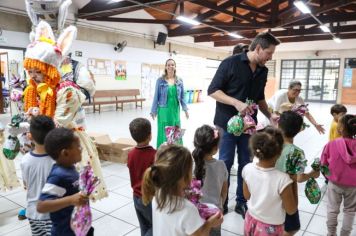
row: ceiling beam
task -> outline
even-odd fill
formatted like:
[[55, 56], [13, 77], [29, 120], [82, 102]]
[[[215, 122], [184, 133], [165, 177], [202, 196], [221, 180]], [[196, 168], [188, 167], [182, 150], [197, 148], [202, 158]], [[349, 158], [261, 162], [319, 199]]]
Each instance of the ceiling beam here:
[[[146, 6], [150, 6], [155, 7], [172, 2], [176, 3], [176, 0], [135, 0], [146, 5], [141, 5], [133, 3], [129, 1], [125, 1], [113, 3], [96, 0], [92, 1], [82, 8], [78, 10], [78, 17], [82, 19], [94, 18], [104, 16], [111, 16], [125, 13], [140, 10], [146, 8]], [[187, 0], [180, 0], [183, 1], [189, 1]]]
[[[202, 22], [207, 19], [211, 18], [220, 13], [217, 12], [212, 10], [208, 10], [207, 12], [200, 14], [199, 13], [196, 17], [192, 18], [197, 21]], [[180, 36], [179, 34], [182, 32], [191, 30], [192, 28], [191, 26], [183, 25], [180, 26], [172, 30], [169, 30], [169, 32], [173, 35]], [[224, 3], [220, 5], [219, 6], [219, 7], [226, 8], [233, 6], [233, 1], [228, 1]]]
[[133, 23], [150, 24], [162, 24], [166, 25], [175, 24], [182, 24], [182, 21], [176, 20], [175, 19], [171, 20], [167, 20], [149, 19], [129, 18], [110, 17], [109, 17], [98, 17], [100, 18], [90, 19], [87, 20], [91, 21], [96, 21], [115, 22]]
[[260, 10], [260, 8], [256, 8], [246, 4], [247, 3], [238, 3], [240, 4], [235, 4], [236, 7], [239, 8], [250, 11], [251, 12], [264, 15], [267, 16], [269, 16], [269, 13], [263, 10]]
[[[314, 36], [316, 35], [308, 36], [303, 36], [291, 37], [279, 38], [279, 39], [282, 43], [297, 42], [313, 41], [324, 40], [332, 40], [332, 36], [328, 34], [324, 35], [320, 35]], [[232, 41], [226, 41], [214, 42], [214, 46], [216, 47], [229, 46], [234, 46], [239, 43], [246, 43], [245, 40], [236, 40]], [[356, 38], [356, 33], [347, 33], [345, 34], [341, 34], [337, 36], [341, 39], [352, 39]], [[251, 42], [246, 42], [249, 43]]]
[[[356, 2], [355, 0], [340, 0], [336, 1], [331, 2], [333, 3], [326, 4], [322, 7], [318, 8], [315, 9], [317, 10], [312, 10], [312, 13], [317, 16], [318, 15], [322, 13], [324, 13], [334, 9], [335, 8], [346, 6], [352, 3]], [[279, 19], [279, 21], [275, 26], [276, 28], [281, 27], [306, 19], [311, 18], [311, 15], [309, 14], [302, 14], [299, 16], [295, 17], [292, 15], [291, 17], [282, 19]]]
[[279, 7], [280, 1], [278, 0], [272, 0], [271, 11], [271, 16], [270, 18], [271, 24], [275, 24], [278, 18], [279, 12]]
[[251, 22], [252, 19], [236, 13], [229, 10], [226, 9], [228, 8], [224, 8], [206, 0], [196, 0], [192, 2], [191, 3], [205, 7], [209, 8], [214, 11], [230, 16], [237, 19], [249, 22]]
[[[271, 31], [272, 34], [277, 37], [299, 36], [311, 35], [315, 35], [326, 34], [318, 27], [314, 28], [302, 29], [290, 29], [279, 31]], [[196, 43], [207, 42], [212, 42], [210, 41], [217, 42], [222, 41], [235, 40], [236, 39], [228, 35], [220, 36], [204, 35], [202, 36], [198, 36], [194, 37], [194, 42]], [[350, 32], [356, 32], [356, 25], [344, 25], [346, 26], [341, 26], [333, 28], [330, 29], [334, 33], [343, 32], [341, 33]], [[259, 33], [255, 32], [247, 32], [243, 33], [239, 33], [246, 38], [252, 39]]]

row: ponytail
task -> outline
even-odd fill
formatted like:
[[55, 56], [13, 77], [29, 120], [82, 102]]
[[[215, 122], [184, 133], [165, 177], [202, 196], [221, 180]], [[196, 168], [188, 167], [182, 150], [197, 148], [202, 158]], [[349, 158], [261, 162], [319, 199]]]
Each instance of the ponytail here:
[[197, 147], [193, 150], [192, 155], [195, 163], [194, 174], [194, 175], [196, 179], [201, 181], [202, 187], [205, 176], [205, 163], [204, 156], [205, 158], [205, 153], [202, 148], [198, 147]]
[[142, 200], [144, 205], [148, 205], [152, 200], [155, 195], [155, 186], [151, 176], [152, 176], [152, 166], [145, 171], [145, 172], [143, 177], [141, 189], [142, 195]]

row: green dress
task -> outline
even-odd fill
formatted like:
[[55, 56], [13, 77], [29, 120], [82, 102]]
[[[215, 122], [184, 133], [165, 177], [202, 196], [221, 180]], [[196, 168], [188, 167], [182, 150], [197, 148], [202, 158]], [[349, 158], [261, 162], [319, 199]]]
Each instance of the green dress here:
[[[166, 142], [165, 127], [168, 126], [179, 126], [180, 128], [180, 111], [179, 102], [177, 96], [177, 90], [176, 85], [170, 85], [168, 86], [167, 97], [167, 106], [165, 107], [158, 107], [158, 112], [157, 117], [158, 123], [157, 128], [158, 126], [157, 143], [157, 149], [159, 148], [162, 143]], [[177, 143], [182, 144], [182, 140], [181, 140]]]

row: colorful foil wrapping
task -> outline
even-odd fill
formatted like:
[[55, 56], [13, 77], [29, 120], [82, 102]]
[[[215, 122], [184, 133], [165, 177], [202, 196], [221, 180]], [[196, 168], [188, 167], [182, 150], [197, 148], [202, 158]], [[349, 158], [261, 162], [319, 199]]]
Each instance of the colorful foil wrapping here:
[[294, 150], [287, 155], [286, 162], [286, 169], [288, 174], [300, 174], [304, 173], [305, 168], [307, 165], [307, 161], [304, 156], [303, 152], [300, 150], [295, 148]]
[[179, 126], [166, 126], [165, 129], [165, 133], [167, 141], [167, 142], [165, 143], [169, 145], [178, 143], [178, 142], [183, 136], [185, 132], [185, 130], [180, 128]]
[[[305, 192], [306, 196], [310, 202], [310, 203], [315, 204], [316, 204], [320, 201], [321, 197], [321, 192], [320, 188], [318, 184], [314, 178], [310, 178], [307, 182], [305, 188]], [[320, 164], [320, 160], [319, 158], [315, 158], [315, 159], [311, 166], [313, 170], [317, 171], [321, 171], [323, 174], [328, 175], [330, 174], [329, 169], [327, 166], [324, 166]]]
[[201, 197], [202, 197], [201, 185], [201, 181], [199, 180], [193, 179], [189, 188], [189, 189], [186, 190], [185, 194], [186, 198], [194, 204], [197, 208], [201, 217], [202, 218], [206, 220], [218, 212], [220, 212], [220, 209], [212, 204], [208, 204], [202, 203], [199, 202]]
[[[234, 116], [228, 121], [227, 126], [227, 132], [232, 134], [236, 136], [240, 136], [243, 133], [252, 135], [253, 134], [257, 131], [256, 128], [256, 123], [252, 116], [254, 113], [253, 111], [252, 113], [248, 113], [246, 114], [242, 117], [240, 113], [239, 114]], [[247, 99], [246, 104], [250, 105], [255, 112], [258, 108], [258, 105], [256, 104], [251, 100]]]
[[[90, 208], [89, 202], [83, 205], [75, 207], [71, 217], [71, 227], [74, 232], [76, 236], [86, 236], [89, 231], [91, 227], [92, 221], [92, 216]], [[79, 188], [82, 194], [88, 196], [92, 193], [100, 181], [99, 181], [98, 177], [94, 176], [93, 170], [90, 165], [85, 165], [81, 171], [79, 177]]]

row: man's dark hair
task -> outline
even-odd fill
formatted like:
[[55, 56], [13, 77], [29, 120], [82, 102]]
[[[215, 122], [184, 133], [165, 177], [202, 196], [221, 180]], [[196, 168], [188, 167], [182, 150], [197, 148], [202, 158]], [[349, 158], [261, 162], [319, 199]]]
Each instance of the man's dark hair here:
[[340, 104], [336, 104], [332, 106], [330, 111], [331, 115], [336, 114], [345, 113], [345, 114], [347, 113], [347, 109], [344, 105]]
[[44, 143], [45, 138], [49, 132], [55, 128], [55, 125], [53, 121], [50, 117], [42, 115], [40, 115], [32, 117], [30, 124], [30, 133], [33, 139], [37, 144], [41, 145], [45, 144]]
[[252, 42], [249, 47], [250, 51], [254, 51], [257, 45], [259, 45], [263, 48], [261, 49], [265, 49], [271, 46], [271, 45], [275, 45], [276, 46], [280, 44], [280, 41], [274, 36], [270, 33], [266, 32], [262, 32], [257, 35]]
[[279, 127], [282, 131], [285, 137], [290, 138], [294, 138], [301, 130], [303, 123], [303, 119], [300, 115], [295, 112], [291, 111], [286, 111], [282, 113], [278, 122], [279, 123]]
[[45, 149], [48, 155], [52, 157], [52, 159], [57, 160], [59, 157], [62, 150], [70, 148], [73, 143], [75, 140], [74, 130], [63, 128], [55, 128], [47, 134], [44, 144], [45, 144]]
[[150, 121], [144, 118], [137, 118], [130, 122], [129, 127], [130, 132], [133, 139], [138, 143], [140, 143], [146, 141], [151, 134], [151, 126]]
[[233, 48], [233, 52], [232, 54], [234, 55], [244, 52], [248, 51], [248, 47], [249, 47], [247, 44], [239, 43]]

